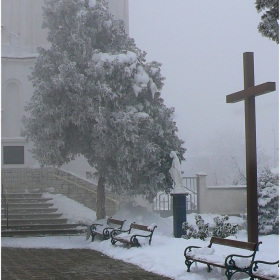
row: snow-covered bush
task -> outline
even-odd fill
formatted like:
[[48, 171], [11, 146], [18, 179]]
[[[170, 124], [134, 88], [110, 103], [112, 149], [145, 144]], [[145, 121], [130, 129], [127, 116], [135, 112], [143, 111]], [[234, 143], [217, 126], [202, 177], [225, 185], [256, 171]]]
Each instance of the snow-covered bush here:
[[237, 224], [225, 223], [229, 218], [226, 216], [218, 217], [220, 216], [214, 217], [214, 219], [215, 225], [212, 232], [209, 231], [209, 224], [207, 223], [205, 224], [203, 219], [202, 219], [201, 215], [196, 214], [195, 217], [197, 228], [197, 229], [193, 226], [186, 222], [183, 223], [182, 226], [183, 229], [186, 230], [186, 235], [183, 235], [182, 238], [189, 239], [191, 238], [205, 240], [205, 238], [211, 236], [215, 236], [223, 238], [225, 238], [229, 236], [234, 235], [238, 232], [238, 226]]
[[190, 225], [188, 222], [184, 222], [182, 226], [183, 229], [186, 230], [186, 235], [181, 236], [186, 239], [188, 239], [192, 238], [204, 240], [206, 237], [210, 236], [209, 229], [209, 223], [205, 224], [204, 221], [201, 216], [201, 215], [196, 214], [198, 215], [195, 215], [196, 224], [198, 228], [198, 230], [195, 229], [194, 226]]
[[258, 180], [258, 208], [259, 234], [279, 234], [279, 174], [273, 174], [267, 166], [260, 174]]
[[186, 235], [182, 235], [182, 238], [188, 239], [192, 238], [196, 239], [200, 238], [198, 236], [198, 232], [192, 224], [191, 226], [188, 222], [184, 222], [182, 225], [182, 228], [186, 231]]
[[238, 226], [237, 224], [233, 224], [226, 222], [229, 218], [226, 214], [225, 216], [220, 217], [218, 216], [214, 218], [215, 226], [214, 226], [212, 235], [217, 237], [224, 238], [229, 237], [227, 236], [235, 235], [238, 231]]

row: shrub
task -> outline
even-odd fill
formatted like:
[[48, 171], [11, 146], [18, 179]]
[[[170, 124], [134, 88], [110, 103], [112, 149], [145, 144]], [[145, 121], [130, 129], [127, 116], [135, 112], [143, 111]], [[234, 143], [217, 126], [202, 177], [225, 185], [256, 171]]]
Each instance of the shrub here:
[[279, 234], [279, 174], [273, 174], [270, 169], [266, 166], [259, 176], [258, 181], [258, 216], [259, 226], [258, 224], [259, 233], [264, 235], [273, 234]]
[[236, 224], [224, 223], [228, 220], [228, 216], [221, 217], [221, 218], [218, 216], [214, 218], [215, 225], [212, 234], [209, 230], [209, 223], [205, 224], [203, 219], [202, 219], [201, 215], [196, 214], [195, 217], [197, 228], [197, 229], [193, 226], [186, 222], [183, 223], [182, 226], [183, 229], [186, 230], [186, 235], [181, 236], [186, 239], [194, 238], [197, 239], [205, 240], [205, 238], [213, 235], [219, 237], [224, 238], [228, 236], [236, 234], [238, 231], [238, 225]]
[[191, 225], [187, 222], [184, 222], [182, 226], [183, 229], [186, 230], [186, 235], [181, 236], [186, 239], [188, 239], [192, 238], [204, 240], [206, 237], [210, 236], [209, 229], [209, 223], [205, 224], [204, 221], [201, 216], [197, 214], [198, 215], [195, 215], [196, 224], [198, 228], [198, 230], [194, 228], [195, 227]]
[[214, 226], [212, 235], [215, 236], [222, 238], [225, 238], [229, 236], [234, 235], [238, 232], [238, 226], [237, 224], [233, 224], [226, 222], [229, 218], [227, 215], [220, 218], [219, 216], [218, 216], [214, 218], [215, 226]]

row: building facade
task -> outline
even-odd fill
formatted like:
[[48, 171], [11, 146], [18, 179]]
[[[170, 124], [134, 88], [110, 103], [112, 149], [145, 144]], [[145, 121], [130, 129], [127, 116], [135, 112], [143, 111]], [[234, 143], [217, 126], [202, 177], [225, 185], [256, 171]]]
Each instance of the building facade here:
[[[31, 83], [28, 79], [31, 69], [34, 65], [36, 57], [36, 50], [39, 45], [47, 49], [50, 43], [46, 40], [47, 30], [41, 28], [43, 20], [42, 13], [42, 7], [45, 0], [1, 0], [1, 7], [2, 19], [1, 26], [1, 44], [2, 50], [1, 57], [2, 61], [1, 82], [2, 89], [1, 100], [1, 143], [2, 159], [1, 157], [2, 168], [22, 168], [39, 166], [38, 162], [34, 159], [28, 150], [32, 147], [32, 144], [20, 136], [21, 130], [23, 127], [21, 120], [24, 114], [24, 106], [30, 99], [33, 93], [33, 88]], [[128, 0], [108, 0], [109, 8], [112, 13], [116, 18], [124, 20], [127, 33], [129, 24], [128, 19]], [[63, 166], [63, 170], [72, 172], [85, 177], [85, 172], [91, 169], [84, 158], [79, 158], [69, 164]]]

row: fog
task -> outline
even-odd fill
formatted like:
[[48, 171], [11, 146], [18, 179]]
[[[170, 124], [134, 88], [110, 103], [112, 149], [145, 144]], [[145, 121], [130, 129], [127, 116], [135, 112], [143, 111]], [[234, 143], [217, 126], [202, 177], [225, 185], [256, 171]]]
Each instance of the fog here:
[[[134, 38], [138, 47], [147, 52], [147, 61], [155, 60], [162, 63], [162, 74], [166, 79], [161, 95], [168, 107], [175, 107], [174, 119], [177, 124], [179, 137], [184, 140], [187, 151], [185, 155], [186, 160], [182, 165], [186, 176], [193, 176], [197, 172], [205, 171], [210, 176], [219, 171], [218, 164], [223, 165], [221, 157], [237, 160], [242, 169], [245, 163], [244, 154], [244, 101], [232, 104], [226, 104], [226, 95], [239, 91], [243, 89], [243, 52], [254, 52], [255, 80], [256, 85], [266, 82], [276, 82], [277, 91], [256, 97], [257, 143], [259, 161], [263, 160], [263, 164], [269, 164], [272, 168], [278, 160], [279, 110], [278, 85], [279, 74], [278, 45], [274, 42], [260, 35], [257, 28], [261, 15], [256, 11], [254, 1], [232, 0], [197, 1], [181, 0], [129, 0], [129, 36]], [[200, 158], [205, 158], [198, 164], [193, 163]], [[226, 172], [235, 172], [230, 168]], [[211, 171], [210, 165], [214, 166]]]

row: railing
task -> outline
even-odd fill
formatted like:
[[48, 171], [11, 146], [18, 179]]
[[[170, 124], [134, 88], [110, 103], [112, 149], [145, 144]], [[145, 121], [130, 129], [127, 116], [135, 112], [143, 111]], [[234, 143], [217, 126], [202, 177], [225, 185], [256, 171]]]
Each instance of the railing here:
[[163, 192], [159, 192], [155, 198], [154, 201], [154, 211], [167, 211], [172, 209], [171, 203], [171, 199], [170, 195]]
[[[91, 189], [85, 187], [76, 183], [66, 179], [60, 176], [53, 174], [53, 176], [65, 181], [79, 187], [84, 189], [92, 193], [98, 194], [97, 193], [97, 192]], [[119, 201], [118, 201], [107, 196], [105, 196], [105, 199], [109, 200], [115, 203], [116, 210], [119, 210], [120, 209], [120, 205]], [[68, 198], [69, 196], [69, 188], [68, 190]]]
[[7, 230], [9, 226], [9, 217], [8, 208], [9, 210], [8, 205], [8, 201], [6, 193], [6, 189], [5, 191], [4, 186], [2, 183], [1, 196], [1, 204], [4, 211], [3, 214], [5, 220], [6, 218], [6, 226]]
[[187, 210], [190, 212], [197, 212], [197, 177], [182, 177], [184, 185], [188, 193], [188, 196], [186, 196], [187, 204]]
[[[182, 177], [184, 186], [188, 194], [186, 197], [186, 205], [188, 213], [193, 212], [197, 212], [197, 177]], [[172, 209], [172, 199], [170, 195], [163, 192], [159, 192], [155, 198], [154, 201], [154, 211], [171, 211]]]

